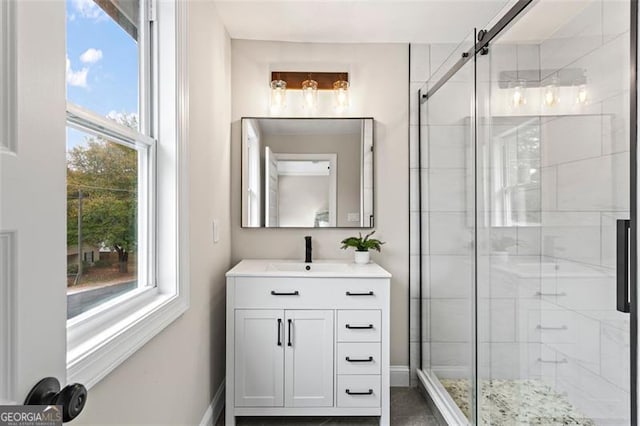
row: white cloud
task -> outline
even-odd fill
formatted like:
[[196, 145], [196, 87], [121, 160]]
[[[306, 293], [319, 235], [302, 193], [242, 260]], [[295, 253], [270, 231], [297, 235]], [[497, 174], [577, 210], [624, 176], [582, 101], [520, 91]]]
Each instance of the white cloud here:
[[84, 18], [97, 20], [101, 20], [106, 18], [106, 14], [102, 10], [93, 0], [73, 0], [73, 4], [76, 10], [80, 16]]
[[97, 62], [102, 59], [103, 55], [102, 51], [98, 49], [92, 48], [88, 48], [80, 57], [81, 62], [85, 63], [86, 64], [93, 64]]
[[87, 88], [87, 77], [89, 69], [87, 67], [83, 67], [81, 70], [75, 71], [71, 68], [70, 59], [67, 56], [66, 61], [66, 80], [68, 85], [78, 87]]
[[118, 112], [112, 109], [106, 116], [107, 118], [132, 129], [137, 130], [139, 121], [139, 118], [137, 113]]

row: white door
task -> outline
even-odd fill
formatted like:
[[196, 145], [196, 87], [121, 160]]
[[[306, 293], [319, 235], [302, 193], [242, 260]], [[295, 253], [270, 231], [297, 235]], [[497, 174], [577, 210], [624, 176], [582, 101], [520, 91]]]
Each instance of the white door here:
[[333, 370], [334, 350], [333, 324], [334, 310], [286, 310], [287, 344], [285, 351], [285, 407], [324, 407], [333, 406], [333, 382], [334, 374]]
[[284, 380], [284, 341], [285, 337], [284, 318], [284, 310], [236, 310], [235, 315], [235, 405], [239, 407], [283, 407]]
[[276, 155], [271, 151], [269, 147], [265, 147], [265, 208], [266, 212], [265, 217], [265, 223], [266, 227], [278, 227], [279, 223], [278, 218], [278, 168]]
[[65, 95], [65, 3], [44, 1], [0, 1], [0, 403], [22, 403], [30, 389], [42, 378], [52, 375], [64, 385], [66, 380], [66, 244]]

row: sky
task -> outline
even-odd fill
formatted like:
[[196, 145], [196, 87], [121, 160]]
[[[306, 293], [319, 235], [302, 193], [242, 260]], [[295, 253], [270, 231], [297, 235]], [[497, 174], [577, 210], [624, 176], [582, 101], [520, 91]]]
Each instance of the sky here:
[[[104, 116], [122, 113], [138, 113], [138, 43], [95, 4], [93, 0], [66, 0], [67, 46], [66, 58], [67, 62], [66, 75], [67, 101], [88, 109]], [[81, 132], [69, 129], [67, 139], [68, 149], [82, 143], [85, 135]]]

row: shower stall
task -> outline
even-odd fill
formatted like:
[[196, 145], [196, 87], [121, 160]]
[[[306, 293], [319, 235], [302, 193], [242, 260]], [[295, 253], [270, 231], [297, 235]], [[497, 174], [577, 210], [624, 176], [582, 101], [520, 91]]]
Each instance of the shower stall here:
[[551, 424], [609, 425], [636, 424], [636, 358], [636, 283], [635, 222], [636, 91], [635, 82], [637, 2], [600, 0], [569, 1], [518, 1], [510, 5], [486, 30], [474, 29], [419, 91], [419, 144], [420, 268], [420, 347], [418, 377], [449, 424], [510, 425]]

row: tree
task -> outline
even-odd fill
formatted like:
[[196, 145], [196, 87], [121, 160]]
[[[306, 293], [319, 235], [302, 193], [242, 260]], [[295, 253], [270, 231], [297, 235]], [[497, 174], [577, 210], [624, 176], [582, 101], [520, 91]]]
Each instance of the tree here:
[[[128, 272], [128, 257], [136, 248], [138, 158], [136, 150], [98, 136], [86, 136], [83, 144], [74, 147], [68, 152], [67, 165], [67, 181], [69, 198], [67, 213], [67, 245], [77, 244], [78, 232], [77, 226], [78, 214], [77, 198], [81, 190], [83, 203], [82, 228], [83, 241], [98, 247], [110, 247], [117, 252], [120, 272]], [[137, 118], [131, 114], [122, 114], [113, 117], [122, 124], [137, 129]]]

